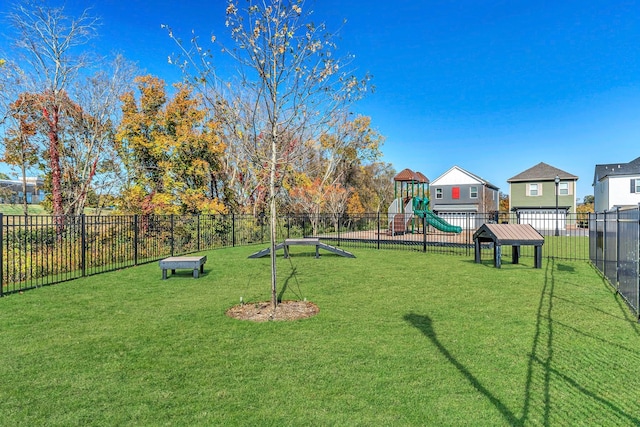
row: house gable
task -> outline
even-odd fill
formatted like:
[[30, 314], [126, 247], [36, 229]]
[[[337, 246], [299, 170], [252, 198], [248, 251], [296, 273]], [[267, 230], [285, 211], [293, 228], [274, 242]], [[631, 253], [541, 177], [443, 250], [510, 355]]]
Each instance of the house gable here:
[[454, 166], [430, 183], [432, 209], [455, 210], [481, 211], [488, 210], [497, 210], [499, 196], [498, 195], [498, 187], [479, 177], [457, 166]]
[[594, 187], [595, 210], [599, 212], [611, 209], [618, 206], [636, 205], [640, 203], [640, 194], [637, 189], [640, 188], [640, 156], [628, 163], [617, 163], [596, 165], [594, 175], [593, 187]]
[[565, 171], [542, 162], [518, 174], [507, 180], [510, 187], [510, 209], [515, 210], [526, 208], [536, 208], [541, 209], [555, 207], [556, 200], [555, 177], [560, 177], [560, 182], [558, 190], [558, 206], [569, 212], [575, 212], [576, 208], [575, 193], [578, 177]]

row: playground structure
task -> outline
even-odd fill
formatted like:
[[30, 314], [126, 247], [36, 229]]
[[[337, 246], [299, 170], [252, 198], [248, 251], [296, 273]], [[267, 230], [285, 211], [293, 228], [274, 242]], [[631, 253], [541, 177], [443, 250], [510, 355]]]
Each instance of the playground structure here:
[[[429, 209], [429, 199], [427, 195], [429, 182], [428, 178], [420, 172], [414, 172], [409, 169], [405, 169], [394, 177], [394, 200], [388, 210], [388, 231], [393, 235], [408, 233], [415, 233], [420, 231], [420, 225], [424, 226], [428, 225], [440, 231], [454, 233], [460, 233], [463, 228], [451, 224], [441, 218]], [[421, 231], [425, 233], [426, 229]]]

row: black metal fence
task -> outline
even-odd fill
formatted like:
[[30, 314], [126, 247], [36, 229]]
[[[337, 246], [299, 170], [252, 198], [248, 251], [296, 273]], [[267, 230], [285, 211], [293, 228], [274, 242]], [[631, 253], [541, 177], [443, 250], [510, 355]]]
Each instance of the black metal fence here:
[[[159, 260], [165, 257], [241, 245], [266, 244], [269, 240], [269, 219], [263, 216], [239, 215], [95, 216], [83, 215], [78, 217], [14, 216], [0, 214], [0, 284], [0, 296], [11, 293]], [[461, 228], [461, 233], [441, 231], [422, 217], [405, 217], [403, 232], [391, 232], [393, 217], [385, 213], [353, 215], [284, 215], [278, 219], [277, 239], [300, 237], [317, 237], [328, 243], [348, 248], [372, 248], [446, 253], [474, 257], [473, 234], [482, 223], [526, 221], [507, 213], [472, 213], [448, 214], [446, 221]], [[559, 231], [557, 221], [536, 219], [536, 226], [545, 237], [543, 256], [575, 260], [589, 260], [589, 232], [576, 217], [562, 222]], [[521, 257], [533, 257], [533, 247], [522, 247]], [[486, 245], [482, 250], [489, 258], [493, 248]]]
[[640, 207], [620, 208], [605, 212], [591, 214], [589, 219], [590, 241], [590, 260], [624, 299], [637, 315], [640, 315]]

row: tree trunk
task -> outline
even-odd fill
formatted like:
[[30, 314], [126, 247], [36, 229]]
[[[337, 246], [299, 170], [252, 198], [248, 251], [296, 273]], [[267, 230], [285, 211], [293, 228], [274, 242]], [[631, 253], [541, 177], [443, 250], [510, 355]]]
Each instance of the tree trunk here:
[[270, 171], [269, 187], [270, 203], [270, 237], [271, 281], [271, 300], [274, 311], [278, 305], [277, 294], [276, 255], [275, 245], [276, 247], [277, 231], [277, 217], [276, 194], [276, 183], [277, 149], [276, 140], [277, 136], [275, 126], [272, 132], [271, 152]]
[[27, 216], [28, 218], [28, 212], [27, 193], [26, 172], [26, 165], [25, 167], [26, 162], [23, 160], [21, 167], [22, 177], [23, 200], [23, 212], [26, 218]]
[[62, 231], [62, 221], [63, 209], [60, 160], [59, 145], [59, 137], [58, 128], [59, 112], [57, 106], [53, 106], [51, 115], [45, 106], [43, 109], [43, 114], [47, 122], [48, 126], [49, 149], [51, 172], [52, 186], [52, 200], [53, 214], [56, 218], [56, 222], [59, 232]]

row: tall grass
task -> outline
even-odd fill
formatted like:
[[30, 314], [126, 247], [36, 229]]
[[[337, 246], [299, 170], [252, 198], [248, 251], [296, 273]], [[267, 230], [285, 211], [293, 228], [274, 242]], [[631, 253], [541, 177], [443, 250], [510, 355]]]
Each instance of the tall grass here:
[[500, 270], [492, 267], [491, 259], [477, 265], [467, 258], [427, 253], [356, 249], [356, 260], [325, 253], [317, 260], [311, 247], [292, 247], [292, 259], [277, 258], [281, 299], [308, 299], [321, 307], [319, 315], [302, 321], [255, 323], [226, 318], [224, 311], [241, 300], [252, 302], [269, 299], [269, 259], [246, 259], [258, 246], [204, 252], [209, 260], [200, 279], [193, 279], [189, 271], [179, 271], [164, 282], [156, 263], [104, 274], [2, 298], [0, 333], [0, 418], [5, 425], [599, 425], [636, 425], [640, 424], [640, 328], [623, 302], [587, 263], [543, 259], [543, 269], [533, 269], [533, 259], [523, 258], [518, 266], [505, 262]]

